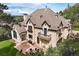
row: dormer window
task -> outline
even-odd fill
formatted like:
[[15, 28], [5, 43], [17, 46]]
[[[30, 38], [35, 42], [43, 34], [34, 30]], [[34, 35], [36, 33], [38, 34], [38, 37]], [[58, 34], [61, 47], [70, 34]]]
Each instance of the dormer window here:
[[28, 26], [28, 32], [32, 33], [33, 31], [32, 30], [32, 26]]
[[40, 15], [40, 18], [44, 17], [42, 16], [44, 15]]

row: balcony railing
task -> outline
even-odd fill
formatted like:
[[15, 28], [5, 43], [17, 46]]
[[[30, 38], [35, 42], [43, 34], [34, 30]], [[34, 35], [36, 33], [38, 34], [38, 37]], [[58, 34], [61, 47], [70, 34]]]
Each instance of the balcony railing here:
[[38, 35], [39, 39], [50, 40], [51, 40], [51, 34], [49, 35], [45, 35], [41, 33], [38, 33]]

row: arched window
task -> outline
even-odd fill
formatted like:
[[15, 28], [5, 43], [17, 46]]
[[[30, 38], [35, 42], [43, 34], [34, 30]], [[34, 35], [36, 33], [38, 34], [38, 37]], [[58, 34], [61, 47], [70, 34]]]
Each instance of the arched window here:
[[17, 35], [16, 31], [13, 31], [13, 35], [15, 39], [16, 38], [17, 40]]
[[28, 32], [32, 33], [32, 26], [28, 26]]

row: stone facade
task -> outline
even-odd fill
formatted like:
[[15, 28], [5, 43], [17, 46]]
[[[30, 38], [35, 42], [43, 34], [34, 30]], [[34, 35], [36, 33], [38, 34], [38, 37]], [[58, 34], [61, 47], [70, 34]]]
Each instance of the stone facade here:
[[[58, 42], [61, 39], [61, 43], [63, 41], [63, 39], [66, 39], [70, 31], [69, 31], [71, 26], [68, 24], [69, 26], [66, 25], [65, 27], [64, 22], [62, 21], [63, 23], [61, 24], [61, 22], [59, 21], [60, 22], [59, 25], [57, 24], [58, 25], [58, 29], [50, 29], [53, 28], [53, 26], [52, 25], [48, 24], [48, 20], [47, 21], [46, 20], [44, 22], [42, 22], [41, 27], [35, 27], [37, 24], [34, 24], [34, 21], [33, 20], [30, 20], [31, 18], [30, 18], [29, 17], [27, 18], [27, 14], [25, 19], [25, 16], [24, 16], [24, 21], [23, 22], [25, 22], [25, 25], [23, 25], [24, 23], [23, 24], [21, 23], [22, 25], [18, 27], [21, 28], [23, 26], [25, 28], [25, 31], [24, 32], [26, 31], [26, 39], [24, 39], [28, 41], [28, 40], [31, 40], [33, 43], [39, 44], [39, 46], [43, 47], [43, 48], [47, 48], [51, 46], [53, 47], [56, 47]], [[20, 36], [23, 32], [20, 33], [18, 33], [18, 30], [16, 29], [17, 27], [14, 27], [13, 30], [11, 31], [11, 34], [12, 34], [12, 39], [14, 39], [16, 42], [21, 42], [22, 41], [21, 36]], [[13, 31], [15, 31], [16, 32], [17, 38], [14, 38]], [[40, 21], [37, 18], [38, 22]], [[53, 20], [51, 20], [52, 22], [53, 23]], [[47, 12], [47, 9], [45, 10]], [[26, 19], [28, 19], [27, 21]], [[31, 29], [29, 30], [29, 28]], [[54, 19], [54, 20], [56, 20]], [[56, 28], [54, 27], [54, 28]], [[40, 13], [40, 12], [39, 12]], [[42, 17], [42, 16], [41, 16]], [[55, 18], [55, 17], [54, 17]], [[57, 17], [56, 17], [57, 18]], [[65, 22], [66, 23], [66, 22]], [[39, 24], [38, 25], [39, 25]], [[54, 25], [54, 24], [53, 24]], [[56, 25], [55, 25], [56, 26]], [[63, 25], [64, 25], [64, 26]], [[20, 29], [19, 30], [20, 30]], [[21, 30], [22, 31], [22, 30]]]

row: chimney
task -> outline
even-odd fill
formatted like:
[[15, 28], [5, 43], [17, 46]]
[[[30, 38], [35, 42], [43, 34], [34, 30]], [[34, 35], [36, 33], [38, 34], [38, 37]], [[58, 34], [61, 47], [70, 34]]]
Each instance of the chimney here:
[[59, 14], [58, 16], [58, 11], [55, 15], [58, 19]]
[[23, 16], [24, 22], [27, 18], [28, 14], [24, 14]]

